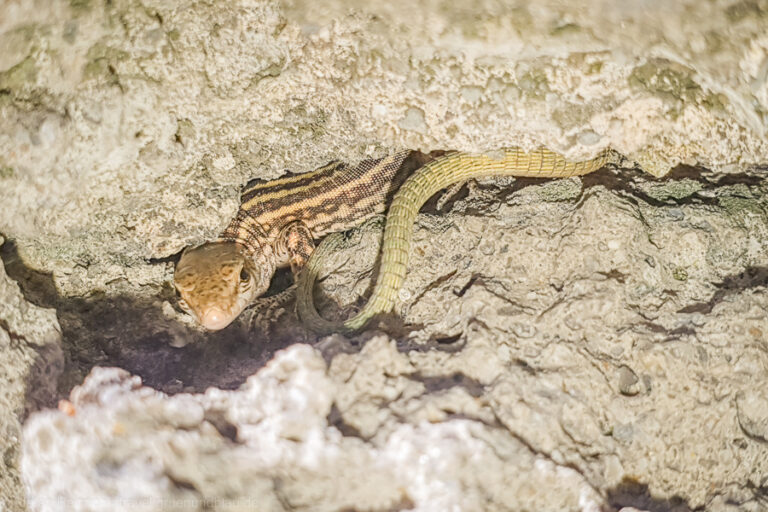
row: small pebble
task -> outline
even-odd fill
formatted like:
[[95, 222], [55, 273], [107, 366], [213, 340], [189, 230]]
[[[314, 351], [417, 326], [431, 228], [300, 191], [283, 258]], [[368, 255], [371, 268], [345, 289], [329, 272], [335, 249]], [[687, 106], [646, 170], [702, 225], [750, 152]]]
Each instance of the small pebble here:
[[668, 210], [667, 215], [677, 221], [682, 220], [686, 217], [683, 211], [677, 208], [673, 208], [673, 209]]
[[628, 396], [633, 396], [639, 393], [640, 389], [639, 383], [639, 379], [633, 370], [626, 365], [622, 365], [619, 369], [619, 389], [622, 394]]

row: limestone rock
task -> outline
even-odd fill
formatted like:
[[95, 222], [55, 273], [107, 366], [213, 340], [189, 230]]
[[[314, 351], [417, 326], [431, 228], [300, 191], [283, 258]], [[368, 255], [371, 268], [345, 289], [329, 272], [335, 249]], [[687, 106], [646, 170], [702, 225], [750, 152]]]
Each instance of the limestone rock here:
[[[371, 440], [345, 434], [327, 422], [338, 386], [318, 351], [298, 344], [283, 351], [239, 390], [228, 392], [212, 389], [204, 394], [168, 396], [140, 385], [139, 379], [115, 368], [97, 368], [72, 394], [71, 416], [56, 410], [37, 414], [26, 424], [23, 466], [30, 493], [30, 510], [130, 510], [201, 510], [213, 503], [217, 510], [337, 510], [341, 509], [480, 510], [496, 504], [517, 509], [598, 511], [604, 500], [578, 472], [535, 453], [499, 426], [458, 418], [436, 423], [420, 420], [409, 423], [388, 422]], [[381, 337], [368, 346], [385, 348], [391, 345]], [[556, 486], [564, 489], [555, 497], [548, 491]]]

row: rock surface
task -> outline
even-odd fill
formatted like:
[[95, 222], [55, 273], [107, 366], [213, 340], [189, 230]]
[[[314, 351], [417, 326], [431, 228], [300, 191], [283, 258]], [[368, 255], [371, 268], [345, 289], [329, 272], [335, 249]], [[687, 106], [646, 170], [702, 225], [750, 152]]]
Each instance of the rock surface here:
[[[31, 411], [55, 404], [57, 379], [63, 368], [63, 357], [61, 347], [61, 335], [54, 311], [38, 308], [25, 300], [17, 285], [7, 277], [2, 263], [0, 266], [0, 453], [2, 460], [0, 467], [0, 510], [22, 510], [24, 506], [24, 494], [19, 468], [22, 421]], [[0, 246], [5, 242], [0, 237]]]
[[[66, 363], [58, 391], [75, 405], [32, 415], [25, 428], [24, 474], [32, 510], [93, 510], [143, 504], [150, 510], [271, 509], [568, 510], [632, 507], [647, 510], [764, 510], [768, 483], [768, 320], [768, 117], [768, 7], [763, 0], [532, 2], [329, 2], [242, 0], [223, 3], [145, 0], [7, 0], [0, 7], [0, 233], [13, 240], [0, 251], [9, 275], [24, 292], [0, 274], [0, 369], [4, 462], [2, 508], [24, 510], [16, 469], [19, 417], [49, 402], [57, 365], [57, 320], [29, 303], [57, 310]], [[471, 186], [441, 212], [431, 205], [419, 219], [409, 276], [396, 315], [381, 320], [386, 334], [324, 338], [314, 349], [290, 344], [319, 341], [297, 324], [290, 300], [262, 310], [217, 334], [198, 333], [175, 307], [170, 280], [174, 259], [182, 248], [215, 235], [233, 216], [240, 187], [250, 179], [307, 171], [335, 159], [355, 161], [398, 149], [487, 151], [501, 147], [539, 145], [583, 159], [611, 146], [640, 164], [641, 169], [609, 169], [584, 178], [546, 183], [493, 179]], [[378, 231], [373, 223], [353, 235], [316, 293], [327, 317], [344, 316], [360, 304], [369, 287]], [[29, 386], [31, 374], [43, 374], [41, 385]]]
[[[305, 345], [295, 345], [281, 353], [238, 391], [210, 390], [203, 395], [178, 394], [171, 398], [139, 385], [139, 380], [118, 369], [96, 369], [73, 394], [74, 416], [56, 412], [41, 413], [28, 423], [24, 458], [25, 474], [31, 489], [31, 509], [42, 510], [103, 510], [106, 503], [113, 510], [135, 510], [138, 503], [148, 503], [148, 510], [202, 510], [206, 503], [215, 504], [216, 510], [380, 510], [403, 509], [432, 510], [478, 510], [490, 493], [513, 509], [534, 505], [538, 510], [557, 504], [562, 509], [598, 510], [599, 496], [578, 472], [536, 454], [510, 433], [470, 419], [458, 418], [437, 423], [426, 421], [390, 425], [367, 439], [345, 434], [327, 422], [340, 381], [328, 372], [320, 353]], [[382, 337], [368, 344], [371, 350], [397, 358], [393, 344]], [[556, 484], [568, 487], [554, 501], [548, 493]]]

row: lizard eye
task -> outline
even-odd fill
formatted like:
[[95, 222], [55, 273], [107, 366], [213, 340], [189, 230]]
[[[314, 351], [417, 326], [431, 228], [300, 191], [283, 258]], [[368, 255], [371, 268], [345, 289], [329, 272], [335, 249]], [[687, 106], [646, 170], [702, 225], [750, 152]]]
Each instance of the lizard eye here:
[[242, 283], [247, 283], [250, 279], [250, 274], [244, 269], [242, 269], [240, 273], [240, 279]]

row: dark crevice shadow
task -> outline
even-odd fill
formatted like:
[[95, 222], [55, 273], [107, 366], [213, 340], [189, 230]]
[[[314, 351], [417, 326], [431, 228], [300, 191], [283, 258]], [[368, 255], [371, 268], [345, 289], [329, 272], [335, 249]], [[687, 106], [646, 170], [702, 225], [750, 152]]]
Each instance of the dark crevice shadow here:
[[664, 341], [673, 341], [688, 337], [695, 337], [697, 333], [696, 328], [689, 326], [682, 326], [670, 329], [662, 325], [657, 324], [651, 321], [646, 321], [635, 324], [637, 328], [640, 332], [646, 332], [665, 335]]
[[262, 332], [258, 328], [248, 329], [242, 317], [222, 331], [207, 332], [189, 327], [163, 314], [163, 300], [175, 305], [175, 293], [170, 285], [159, 287], [145, 297], [96, 294], [86, 297], [62, 297], [57, 291], [51, 275], [30, 268], [23, 262], [13, 241], [8, 240], [0, 248], [0, 255], [8, 275], [19, 284], [25, 298], [35, 305], [55, 309], [62, 332], [65, 367], [58, 384], [59, 398], [66, 398], [73, 387], [79, 384], [94, 366], [117, 366], [141, 377], [144, 384], [170, 394], [181, 392], [202, 392], [212, 386], [224, 389], [235, 389], [270, 360], [276, 351], [293, 343], [314, 340], [314, 336], [300, 328], [292, 311], [286, 311], [286, 320], [273, 323], [269, 332]]
[[758, 167], [747, 172], [743, 172], [722, 174], [714, 172], [706, 168], [691, 166], [684, 164], [679, 164], [663, 177], [658, 178], [650, 177], [654, 182], [663, 183], [664, 181], [689, 179], [700, 183], [707, 189], [712, 189], [727, 186], [741, 185], [752, 186], [757, 186], [765, 182], [764, 174], [768, 168]]
[[163, 265], [167, 263], [172, 263], [176, 265], [180, 259], [183, 253], [186, 248], [185, 248], [177, 252], [168, 256], [159, 258], [147, 258], [145, 261], [150, 264], [154, 265], [155, 264]]
[[410, 379], [419, 382], [423, 384], [427, 393], [434, 393], [451, 389], [457, 387], [461, 387], [471, 396], [475, 398], [481, 398], [485, 390], [485, 386], [477, 380], [461, 372], [457, 372], [440, 376], [428, 376], [417, 372], [406, 375]]
[[[628, 168], [610, 164], [601, 170], [582, 176], [582, 195], [587, 190], [599, 185], [629, 200], [637, 206], [639, 200], [653, 207], [664, 207], [690, 205], [699, 205], [720, 206], [721, 196], [713, 193], [727, 186], [742, 185], [748, 187], [758, 187], [766, 183], [765, 177], [759, 174], [748, 172], [719, 175], [705, 168], [678, 165], [663, 177], [655, 177], [643, 171], [640, 167]], [[700, 189], [682, 197], [674, 197], [669, 195], [663, 199], [654, 197], [641, 187], [643, 183], [647, 185], [668, 185], [674, 182], [685, 180], [694, 181], [701, 185]], [[737, 191], [732, 191], [734, 195], [739, 195]], [[754, 196], [760, 195], [754, 192]]]
[[721, 303], [730, 295], [761, 286], [768, 286], [768, 267], [764, 266], [758, 266], [754, 267], [748, 267], [738, 274], [728, 276], [720, 282], [714, 284], [716, 290], [708, 301], [689, 305], [679, 310], [678, 313], [694, 313], [709, 314], [717, 304]]
[[673, 496], [669, 498], [662, 498], [654, 497], [650, 491], [648, 485], [625, 477], [623, 481], [616, 486], [607, 490], [606, 494], [606, 498], [609, 504], [618, 510], [624, 507], [633, 507], [639, 510], [651, 512], [692, 512], [699, 509], [693, 509], [684, 498], [677, 496]]
[[[637, 168], [631, 169], [622, 168], [617, 170], [612, 166], [607, 166], [598, 171], [582, 176], [582, 197], [589, 190], [595, 187], [602, 187], [609, 191], [621, 196], [631, 201], [634, 205], [638, 205], [640, 201], [644, 202], [653, 207], [663, 207], [673, 205], [679, 205], [684, 204], [678, 200], [674, 202], [663, 201], [655, 198], [639, 188], [637, 182], [640, 180], [648, 180], [650, 176]], [[690, 197], [683, 198], [690, 201]]]
[[764, 483], [757, 485], [752, 481], [746, 483], [746, 488], [750, 490], [753, 496], [748, 502], [738, 503], [733, 500], [728, 501], [728, 503], [737, 506], [742, 506], [747, 503], [752, 503], [762, 508], [768, 509], [768, 483]]
[[16, 243], [12, 240], [5, 237], [5, 241], [0, 247], [0, 256], [5, 268], [6, 274], [18, 284], [25, 300], [39, 307], [48, 308], [56, 308], [58, 304], [58, 294], [51, 274], [35, 270], [25, 266], [19, 255]]
[[335, 427], [344, 437], [353, 437], [368, 441], [369, 439], [361, 433], [359, 429], [352, 425], [351, 425], [344, 420], [343, 416], [335, 403], [332, 406], [327, 418], [328, 425]]

